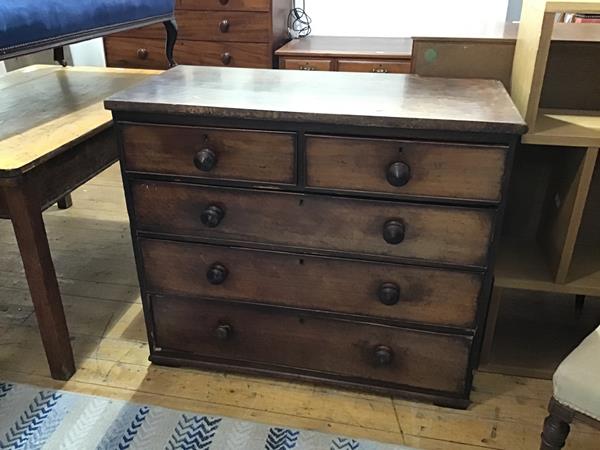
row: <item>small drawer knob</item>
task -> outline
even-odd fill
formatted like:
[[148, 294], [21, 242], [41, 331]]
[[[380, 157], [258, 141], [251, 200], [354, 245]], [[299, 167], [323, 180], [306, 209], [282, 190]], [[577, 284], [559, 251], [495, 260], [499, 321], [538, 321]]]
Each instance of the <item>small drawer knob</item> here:
[[230, 339], [233, 333], [233, 329], [231, 325], [227, 324], [220, 324], [215, 330], [215, 336], [220, 340], [224, 341]]
[[218, 226], [221, 222], [225, 215], [225, 211], [220, 207], [216, 205], [209, 205], [202, 213], [200, 217], [202, 223], [209, 228], [214, 228]]
[[146, 60], [148, 57], [148, 50], [144, 48], [139, 48], [137, 51], [137, 57], [142, 60]]
[[231, 63], [232, 59], [232, 57], [230, 53], [228, 52], [224, 52], [221, 56], [221, 60], [224, 65], [228, 65]]
[[386, 366], [390, 365], [393, 359], [393, 352], [391, 348], [383, 345], [380, 345], [375, 348], [374, 355], [374, 361], [376, 366]]
[[217, 285], [223, 284], [227, 278], [228, 274], [228, 269], [223, 265], [219, 263], [213, 263], [209, 268], [206, 275], [208, 280], [210, 284]]
[[219, 3], [224, 6], [228, 4], [229, 2], [229, 0], [219, 0]]
[[398, 285], [390, 282], [380, 284], [378, 291], [378, 297], [381, 302], [386, 305], [393, 305], [399, 302], [400, 296], [400, 289]]
[[216, 165], [218, 159], [216, 152], [209, 148], [205, 148], [196, 153], [194, 159], [194, 163], [197, 168], [203, 171], [208, 172], [212, 170]]
[[394, 162], [388, 167], [386, 175], [387, 180], [389, 184], [393, 186], [398, 187], [406, 185], [409, 181], [411, 177], [411, 173], [410, 166], [403, 162]]
[[383, 237], [386, 242], [393, 245], [397, 245], [403, 241], [405, 237], [405, 226], [404, 222], [400, 219], [392, 219], [394, 220], [389, 220], [384, 224], [383, 231]]
[[230, 23], [228, 19], [225, 19], [221, 21], [219, 25], [219, 30], [223, 33], [224, 33], [228, 32], [230, 27]]

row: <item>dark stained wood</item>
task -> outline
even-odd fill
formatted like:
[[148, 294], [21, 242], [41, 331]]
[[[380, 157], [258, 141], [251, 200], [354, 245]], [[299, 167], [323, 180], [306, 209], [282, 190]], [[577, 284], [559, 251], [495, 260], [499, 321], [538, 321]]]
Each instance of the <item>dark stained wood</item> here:
[[59, 289], [54, 269], [42, 216], [38, 186], [27, 183], [18, 186], [1, 188], [12, 221], [15, 234], [21, 255], [42, 339], [52, 377], [61, 380], [68, 380], [75, 371], [74, 360]]
[[[473, 209], [404, 204], [395, 202], [367, 201], [345, 198], [329, 198], [317, 195], [285, 194], [238, 189], [203, 187], [172, 183], [142, 181], [132, 183], [133, 202], [138, 229], [142, 231], [226, 239], [242, 242], [262, 242], [291, 247], [337, 251], [395, 258], [484, 267], [487, 259], [487, 250], [491, 237], [494, 211]], [[391, 220], [399, 220], [405, 223], [405, 238], [400, 244], [392, 245], [384, 240], [384, 225]], [[214, 229], [201, 224], [201, 213], [212, 204], [225, 210], [224, 218]]]
[[[459, 131], [501, 133], [523, 133], [526, 126], [502, 85], [498, 82], [486, 80], [467, 80], [428, 78], [409, 75], [295, 71], [179, 66], [133, 88], [113, 96], [105, 102], [107, 108], [118, 111], [176, 114], [191, 114], [232, 119], [283, 120], [295, 122], [380, 127], [384, 128]], [[348, 95], [353, 92], [361, 95]]]
[[71, 207], [73, 203], [72, 200], [71, 194], [67, 194], [59, 199], [57, 203], [58, 208], [61, 209], [67, 209]]
[[[211, 179], [217, 178], [229, 180], [260, 181], [278, 183], [294, 184], [296, 176], [295, 169], [295, 134], [254, 131], [213, 129], [209, 128], [153, 126], [129, 124], [124, 126], [122, 130], [124, 142], [127, 148], [125, 159], [126, 170], [189, 176]], [[205, 148], [213, 151], [217, 159], [215, 167], [208, 171], [204, 171], [195, 166], [194, 159], [198, 152]]]
[[[277, 309], [259, 308], [223, 302], [160, 296], [152, 296], [151, 301], [155, 319], [156, 344], [159, 353], [164, 350], [176, 350], [190, 353], [190, 358], [238, 361], [240, 365], [252, 363], [276, 367], [283, 372], [293, 372], [296, 367], [326, 375], [375, 383], [379, 382], [462, 394], [465, 389], [465, 378], [471, 339], [465, 336], [424, 332], [386, 326], [349, 322], [309, 316], [300, 312], [287, 312]], [[390, 347], [392, 353], [389, 362], [377, 359], [375, 353], [380, 346]], [[228, 337], [218, 331], [219, 326], [229, 326]]]
[[375, 60], [356, 60], [340, 59], [337, 64], [338, 70], [345, 72], [361, 72], [384, 73], [411, 73], [411, 63], [407, 61], [397, 61]]
[[296, 70], [319, 71], [330, 71], [334, 69], [334, 63], [331, 59], [301, 58], [282, 58], [280, 61], [280, 69]]
[[[476, 146], [463, 144], [345, 138], [321, 136], [307, 136], [306, 141], [306, 184], [310, 187], [328, 188], [352, 191], [374, 192], [433, 197], [444, 197], [500, 201], [502, 182], [505, 170], [508, 147], [492, 146]], [[397, 162], [405, 163], [410, 170], [408, 181], [400, 186], [392, 185], [387, 178], [389, 166]]]
[[327, 57], [331, 58], [386, 59], [405, 59], [410, 60], [411, 54], [412, 40], [408, 38], [351, 37], [309, 36], [305, 38], [292, 40], [275, 52], [275, 56], [298, 57]]
[[[476, 307], [482, 281], [482, 274], [389, 264], [366, 263], [361, 261], [318, 257], [299, 254], [289, 254], [148, 239], [142, 239], [140, 243], [147, 289], [151, 291], [190, 296], [238, 300], [382, 318], [400, 321], [467, 328], [474, 327]], [[397, 304], [385, 305], [379, 298], [379, 290], [384, 283], [394, 283], [400, 289]], [[219, 285], [210, 284], [206, 274], [214, 263], [219, 263], [227, 268], [228, 273], [224, 282]]]
[[227, 11], [269, 11], [271, 0], [189, 0], [176, 0], [176, 9], [193, 10], [204, 10]]

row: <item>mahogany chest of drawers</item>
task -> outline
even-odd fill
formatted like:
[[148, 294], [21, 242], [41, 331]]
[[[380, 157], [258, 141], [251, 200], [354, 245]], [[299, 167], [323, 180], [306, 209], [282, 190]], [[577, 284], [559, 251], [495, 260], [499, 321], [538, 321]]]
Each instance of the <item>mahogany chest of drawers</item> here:
[[275, 375], [351, 388], [406, 395], [459, 407], [467, 405], [486, 311], [496, 242], [514, 146], [526, 127], [499, 81], [427, 79], [408, 75], [355, 74], [190, 67], [180, 66], [107, 100], [106, 106], [113, 111], [121, 148], [121, 161], [150, 344], [152, 362]]
[[[174, 52], [176, 62], [180, 64], [237, 67], [274, 68], [274, 51], [287, 40], [287, 18], [292, 5], [292, 0], [175, 0], [176, 19], [178, 26], [178, 38]], [[169, 67], [164, 55], [165, 35], [164, 26], [158, 24], [115, 34], [104, 38], [106, 62], [109, 67], [120, 67], [161, 69]]]

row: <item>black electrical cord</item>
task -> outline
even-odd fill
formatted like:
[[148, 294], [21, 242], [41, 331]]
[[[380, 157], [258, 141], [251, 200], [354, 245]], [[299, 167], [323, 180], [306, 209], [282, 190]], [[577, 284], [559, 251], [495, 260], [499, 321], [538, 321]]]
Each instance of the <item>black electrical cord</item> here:
[[305, 9], [305, 0], [302, 0], [302, 7], [297, 7], [296, 0], [294, 0], [294, 6], [291, 10], [288, 16], [288, 32], [292, 38], [302, 38], [308, 36], [311, 32], [311, 25], [312, 19], [306, 14]]

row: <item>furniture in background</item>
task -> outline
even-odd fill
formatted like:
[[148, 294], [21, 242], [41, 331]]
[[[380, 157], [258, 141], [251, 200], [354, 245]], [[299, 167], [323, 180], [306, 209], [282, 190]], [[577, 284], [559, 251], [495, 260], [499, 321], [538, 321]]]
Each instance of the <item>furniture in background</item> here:
[[64, 208], [69, 206], [71, 192], [117, 160], [118, 152], [110, 116], [104, 109], [101, 102], [106, 97], [147, 77], [150, 71], [80, 68], [63, 68], [59, 66], [32, 66], [7, 74], [0, 78], [0, 95], [2, 99], [0, 112], [0, 219], [10, 219], [13, 224], [52, 377], [67, 380], [75, 371], [73, 356], [58, 285], [41, 212], [62, 198]]
[[[274, 50], [283, 44], [287, 38], [287, 17], [292, 5], [292, 0], [176, 0], [176, 17], [179, 28], [179, 38], [175, 49], [178, 64], [266, 68], [274, 67]], [[150, 26], [116, 34], [104, 39], [107, 66], [116, 67], [147, 68], [161, 69], [166, 68], [162, 55], [161, 29], [157, 26]]]
[[399, 73], [409, 73], [411, 65], [411, 39], [407, 38], [342, 37], [310, 36], [305, 38], [292, 40], [276, 51], [275, 55], [279, 58], [279, 68], [284, 69], [352, 72]]
[[[138, 27], [162, 22], [167, 32], [166, 49], [168, 65], [173, 66], [173, 49], [177, 35], [177, 29], [174, 19], [174, 0], [46, 0], [42, 2], [35, 0], [21, 0], [17, 2], [0, 2], [0, 60], [49, 49], [54, 49], [54, 59], [66, 65], [64, 59], [63, 46], [113, 33]], [[164, 31], [159, 35], [163, 46], [162, 57], [165, 52]]]
[[580, 421], [600, 429], [600, 386], [598, 379], [600, 372], [600, 326], [586, 338], [559, 366], [553, 377], [553, 396], [548, 406], [549, 416], [545, 419], [540, 450], [558, 450], [564, 447], [566, 439], [570, 431], [570, 424], [574, 421]]
[[[495, 82], [484, 80], [450, 80], [381, 74], [375, 86], [371, 74], [326, 74], [302, 71], [221, 69], [180, 66], [154, 79], [109, 98], [104, 104], [113, 111], [122, 147], [122, 168], [153, 362], [266, 374], [389, 393], [398, 393], [457, 407], [467, 407], [491, 282], [496, 228], [502, 214], [513, 148], [526, 127], [505, 90]], [[197, 80], [211, 80], [210, 86]]]

